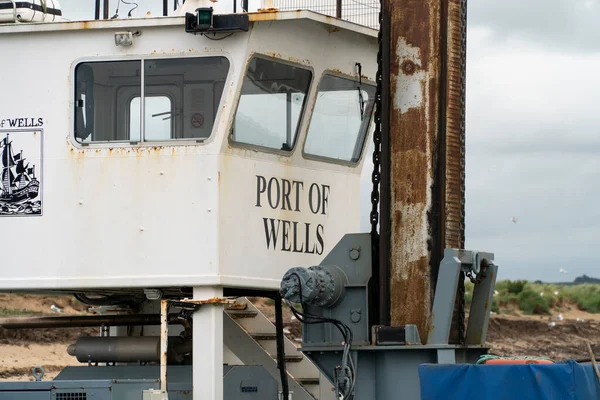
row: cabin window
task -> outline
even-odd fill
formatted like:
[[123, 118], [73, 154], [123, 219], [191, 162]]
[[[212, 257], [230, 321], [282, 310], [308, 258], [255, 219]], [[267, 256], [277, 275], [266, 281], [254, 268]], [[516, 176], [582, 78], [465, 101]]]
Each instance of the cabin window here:
[[346, 162], [357, 163], [360, 159], [365, 139], [370, 122], [374, 103], [375, 87], [352, 79], [348, 79], [326, 74], [321, 80], [303, 152], [308, 155]]
[[231, 136], [234, 142], [287, 151], [291, 151], [294, 146], [305, 104], [306, 96], [310, 86], [312, 75], [311, 71], [300, 67], [260, 57], [254, 57], [250, 62], [243, 82], [242, 91], [232, 129]]
[[185, 58], [151, 59], [131, 61], [115, 61], [87, 62], [79, 64], [75, 71], [75, 138], [82, 143], [123, 142], [130, 143], [190, 140], [202, 141], [211, 135], [229, 69], [229, 61], [224, 57], [187, 57]]

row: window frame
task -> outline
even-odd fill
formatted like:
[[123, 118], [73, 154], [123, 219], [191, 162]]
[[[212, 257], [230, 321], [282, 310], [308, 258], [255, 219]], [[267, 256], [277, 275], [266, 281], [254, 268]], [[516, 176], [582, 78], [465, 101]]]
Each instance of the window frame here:
[[[352, 81], [356, 81], [357, 77], [355, 76], [343, 74], [329, 69], [326, 69], [321, 75], [317, 86], [314, 93], [315, 98], [306, 130], [306, 134], [304, 138], [304, 142], [302, 148], [302, 157], [308, 160], [316, 161], [346, 166], [355, 168], [361, 165], [366, 153], [365, 149], [373, 127], [374, 115], [375, 106], [374, 106], [363, 134], [360, 155], [356, 161], [350, 161], [307, 153], [305, 148], [308, 137], [310, 133], [310, 128], [318, 96], [321, 83], [325, 76], [331, 76]], [[368, 79], [362, 78], [362, 84], [376, 88], [376, 83]]]
[[[117, 55], [93, 57], [85, 57], [77, 58], [71, 63], [69, 101], [70, 106], [69, 121], [69, 136], [71, 144], [77, 149], [96, 148], [139, 148], [166, 147], [193, 146], [207, 145], [213, 142], [217, 136], [219, 122], [223, 115], [223, 107], [227, 100], [226, 90], [231, 84], [234, 74], [234, 61], [229, 53], [221, 52], [216, 53], [175, 55], [127, 55], [121, 56]], [[76, 70], [81, 64], [101, 62], [139, 62], [141, 71], [144, 71], [144, 61], [181, 59], [196, 58], [217, 58], [219, 57], [225, 58], [229, 64], [226, 77], [223, 83], [223, 90], [219, 103], [214, 105], [216, 112], [214, 116], [214, 123], [210, 135], [205, 138], [186, 138], [157, 141], [98, 141], [82, 142], [75, 135], [77, 110], [76, 105]], [[140, 77], [140, 97], [145, 97], [144, 78]], [[115, 113], [115, 118], [111, 123], [115, 126], [119, 123]], [[142, 107], [140, 114], [143, 118], [146, 107]], [[127, 130], [129, 130], [129, 120], [126, 120]], [[125, 111], [129, 116], [129, 108]], [[145, 124], [141, 120], [141, 128]], [[145, 133], [141, 130], [140, 137]], [[183, 85], [181, 89], [183, 96]], [[213, 85], [219, 82], [215, 81]]]
[[[252, 53], [247, 59], [239, 83], [239, 88], [234, 109], [228, 126], [227, 135], [229, 145], [234, 148], [247, 149], [284, 156], [290, 157], [294, 154], [300, 140], [305, 121], [306, 116], [310, 114], [308, 108], [312, 94], [315, 76], [315, 72], [313, 67], [295, 62], [274, 57], [261, 53]], [[248, 68], [253, 58], [260, 58], [282, 64], [288, 65], [308, 71], [311, 74], [307, 91], [303, 100], [302, 108], [300, 113], [292, 147], [288, 150], [279, 149], [243, 142], [233, 140], [233, 128], [241, 100], [244, 81], [247, 75]]]

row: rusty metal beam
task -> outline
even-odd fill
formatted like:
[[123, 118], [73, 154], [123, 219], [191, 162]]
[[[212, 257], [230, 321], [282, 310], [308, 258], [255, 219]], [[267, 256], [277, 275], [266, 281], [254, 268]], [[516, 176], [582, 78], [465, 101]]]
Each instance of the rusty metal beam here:
[[445, 247], [462, 247], [465, 225], [459, 223], [465, 196], [460, 184], [464, 176], [464, 161], [461, 162], [461, 142], [457, 128], [462, 117], [460, 100], [456, 102], [456, 83], [461, 81], [462, 68], [452, 56], [455, 52], [455, 22], [449, 18], [455, 4], [462, 0], [389, 0], [390, 30], [390, 120], [390, 161], [389, 165], [390, 195], [390, 257], [391, 325], [417, 324], [421, 338], [427, 338], [431, 322], [432, 296], [437, 275], [437, 269]]
[[161, 311], [160, 348], [160, 389], [163, 393], [167, 393], [167, 365], [168, 343], [168, 314], [169, 302], [163, 299], [161, 302]]

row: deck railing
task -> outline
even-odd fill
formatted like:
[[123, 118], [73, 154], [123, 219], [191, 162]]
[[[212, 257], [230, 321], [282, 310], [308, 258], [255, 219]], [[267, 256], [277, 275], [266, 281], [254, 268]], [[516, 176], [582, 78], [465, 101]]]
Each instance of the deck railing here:
[[375, 29], [379, 29], [379, 22], [380, 0], [273, 0], [274, 7], [283, 11], [292, 10], [305, 9], [340, 18], [355, 23], [367, 26]]

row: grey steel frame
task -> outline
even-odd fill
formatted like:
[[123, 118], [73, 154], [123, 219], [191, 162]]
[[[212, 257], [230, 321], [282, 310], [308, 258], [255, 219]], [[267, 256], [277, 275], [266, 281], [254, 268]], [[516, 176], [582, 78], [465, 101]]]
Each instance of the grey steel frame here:
[[[351, 353], [357, 367], [355, 398], [369, 400], [385, 400], [396, 398], [402, 393], [402, 400], [420, 400], [420, 388], [418, 370], [419, 365], [426, 363], [454, 364], [459, 363], [476, 363], [480, 356], [488, 352], [485, 344], [498, 267], [493, 262], [493, 254], [446, 248], [440, 267], [434, 300], [432, 328], [427, 339], [427, 344], [410, 344], [387, 346], [369, 344], [365, 335], [371, 327], [366, 312], [360, 319], [355, 318], [357, 310], [368, 310], [367, 288], [371, 273], [371, 251], [369, 234], [345, 235], [320, 265], [336, 265], [348, 275], [348, 285], [344, 299], [338, 304], [331, 308], [307, 307], [308, 313], [340, 320], [356, 332], [357, 345], [353, 345]], [[333, 373], [342, 356], [341, 337], [333, 330], [317, 325], [305, 325], [301, 351], [314, 362], [324, 375], [334, 384]], [[465, 346], [448, 344], [460, 270], [476, 273], [481, 270], [480, 265], [484, 260], [487, 267], [484, 277], [475, 286], [466, 336]], [[404, 328], [407, 335], [414, 330], [411, 325]], [[371, 343], [377, 343], [377, 337], [371, 337]], [[355, 257], [357, 248], [361, 257]], [[405, 343], [411, 343], [406, 335]]]

